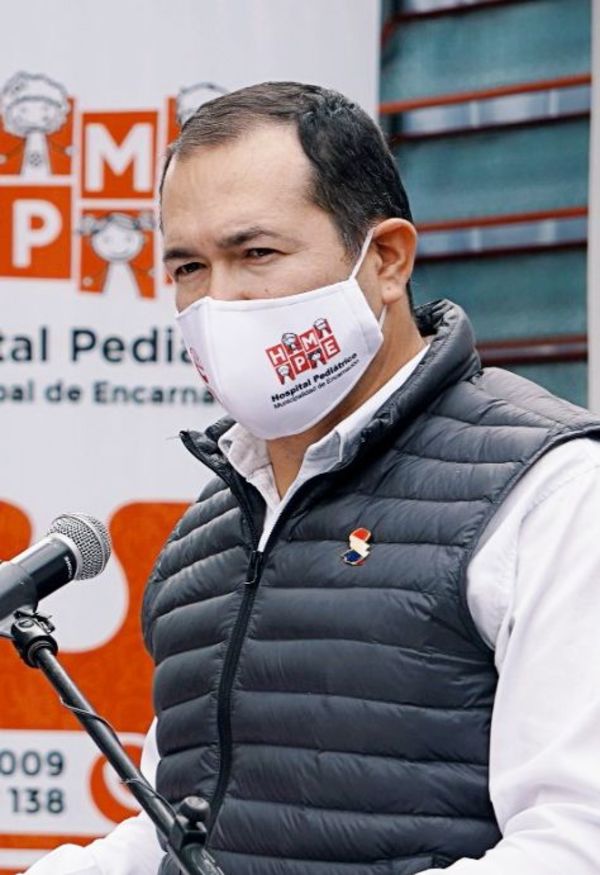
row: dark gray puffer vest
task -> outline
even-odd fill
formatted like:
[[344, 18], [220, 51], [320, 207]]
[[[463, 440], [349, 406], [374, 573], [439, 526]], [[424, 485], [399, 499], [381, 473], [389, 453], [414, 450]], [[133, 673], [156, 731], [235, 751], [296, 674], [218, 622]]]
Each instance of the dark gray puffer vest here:
[[[213, 818], [208, 847], [227, 875], [407, 875], [432, 867], [443, 868], [461, 857], [478, 858], [501, 839], [487, 789], [490, 720], [497, 679], [492, 653], [481, 640], [469, 612], [465, 592], [465, 571], [483, 530], [515, 483], [540, 456], [563, 440], [600, 432], [600, 425], [588, 413], [505, 371], [480, 369], [469, 324], [459, 307], [438, 301], [417, 313], [422, 334], [435, 334], [430, 350], [406, 384], [380, 408], [339, 468], [307, 482], [290, 501], [262, 554], [256, 553], [264, 512], [263, 499], [230, 468], [217, 448], [217, 437], [232, 423], [223, 420], [205, 434], [183, 433], [184, 444], [218, 475], [181, 520], [159, 558], [146, 592], [143, 620], [146, 641], [156, 663], [155, 688], [159, 751], [158, 790], [173, 802], [195, 793], [211, 801]], [[360, 526], [372, 531], [372, 550], [364, 564], [354, 567], [342, 561], [350, 533]], [[166, 857], [161, 872], [178, 871]]]

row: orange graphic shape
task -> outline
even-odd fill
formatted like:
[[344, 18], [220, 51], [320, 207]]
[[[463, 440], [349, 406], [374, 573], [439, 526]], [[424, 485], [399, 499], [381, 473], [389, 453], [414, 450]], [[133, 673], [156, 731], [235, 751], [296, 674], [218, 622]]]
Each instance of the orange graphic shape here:
[[[82, 198], [103, 199], [129, 199], [154, 198], [157, 168], [156, 163], [158, 111], [116, 111], [114, 112], [87, 112], [82, 114], [81, 173], [81, 193]], [[115, 171], [108, 161], [103, 161], [103, 181], [101, 190], [87, 188], [88, 164], [91, 158], [86, 132], [90, 124], [101, 125], [117, 148], [123, 145], [136, 125], [151, 125], [150, 154], [146, 156], [133, 156], [121, 172], [120, 167]], [[150, 161], [150, 172], [147, 186], [141, 190], [135, 184], [135, 161]]]
[[[0, 277], [28, 277], [46, 279], [68, 279], [71, 275], [71, 188], [64, 186], [43, 185], [39, 186], [6, 185], [0, 187]], [[18, 263], [17, 224], [16, 220], [20, 207], [31, 211], [25, 221], [27, 238], [26, 256], [27, 263]], [[56, 228], [48, 222], [48, 235], [39, 235], [44, 222], [37, 213], [40, 208], [52, 211], [52, 221], [57, 218], [58, 224]]]
[[[177, 502], [139, 502], [119, 507], [109, 522], [114, 554], [123, 568], [129, 591], [129, 611], [123, 624], [113, 639], [95, 650], [71, 654], [59, 654], [60, 661], [96, 709], [119, 732], [146, 732], [152, 717], [150, 689], [152, 670], [151, 661], [142, 644], [139, 618], [144, 587], [155, 560], [169, 533], [188, 505]], [[56, 695], [41, 673], [25, 667], [8, 641], [0, 640], [0, 675], [3, 679], [3, 705], [0, 715], [0, 729], [74, 730], [81, 728], [75, 717], [61, 705]], [[26, 513], [8, 502], [0, 502], [0, 529], [4, 558], [9, 558], [27, 547], [31, 540], [32, 525]], [[50, 850], [66, 842], [86, 844], [96, 836], [67, 836], [13, 835], [0, 832], [0, 848]], [[93, 771], [91, 792], [98, 807], [107, 817], [118, 820], [131, 815], [133, 810], [113, 798], [103, 779]], [[136, 761], [140, 754], [140, 747], [130, 746], [129, 752]], [[2, 875], [14, 870], [0, 869]]]
[[177, 139], [180, 133], [180, 129], [177, 117], [177, 102], [175, 97], [169, 97], [167, 100], [167, 141], [166, 146]]
[[[139, 617], [145, 583], [156, 558], [170, 531], [188, 505], [175, 502], [151, 503], [141, 502], [123, 506], [116, 511], [109, 524], [114, 554], [123, 568], [129, 595], [129, 610], [123, 624], [113, 638], [98, 648], [85, 652], [59, 654], [59, 659], [99, 713], [113, 724], [117, 731], [145, 733], [152, 719], [151, 690], [152, 663], [142, 643]], [[22, 664], [9, 641], [0, 640], [0, 675], [3, 679], [3, 705], [0, 715], [0, 729], [35, 729], [72, 730], [80, 728], [74, 716], [62, 706], [53, 690], [42, 675]], [[31, 528], [24, 514], [10, 505], [0, 503], [0, 531], [11, 531], [10, 539], [17, 552], [26, 547], [26, 525]]]
[[26, 512], [11, 503], [0, 500], [0, 560], [5, 560], [13, 557], [27, 548], [31, 542], [32, 524]]
[[[135, 815], [140, 811], [133, 803], [133, 798], [131, 807], [123, 805], [121, 801], [113, 795], [105, 779], [105, 769], [108, 765], [105, 756], [99, 756], [94, 763], [90, 773], [90, 791], [94, 803], [103, 816], [116, 823]], [[141, 748], [137, 745], [123, 745], [126, 752], [139, 768], [141, 757]]]

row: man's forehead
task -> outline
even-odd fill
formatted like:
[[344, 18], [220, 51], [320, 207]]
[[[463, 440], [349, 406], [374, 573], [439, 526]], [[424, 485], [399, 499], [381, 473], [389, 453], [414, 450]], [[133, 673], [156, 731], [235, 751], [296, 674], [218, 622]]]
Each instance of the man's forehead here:
[[[175, 158], [166, 173], [162, 199], [162, 219], [164, 232], [168, 238], [209, 234], [212, 239], [249, 235], [257, 236], [256, 229], [263, 229], [270, 233], [290, 234], [297, 225], [299, 211], [316, 208], [309, 195], [310, 171], [308, 160], [288, 127], [274, 126], [276, 143], [271, 137], [272, 131], [262, 130], [252, 132], [252, 136], [210, 147], [200, 147], [191, 154]], [[278, 135], [285, 137], [283, 144]]]
[[[258, 191], [265, 189], [273, 196], [279, 193], [305, 190], [311, 172], [310, 163], [303, 151], [295, 131], [290, 125], [270, 124], [255, 127], [235, 137], [213, 145], [201, 144], [174, 157], [165, 177], [165, 188], [182, 179], [184, 184], [194, 181], [210, 195], [213, 191], [233, 193], [250, 189]], [[276, 179], [277, 185], [272, 184]]]

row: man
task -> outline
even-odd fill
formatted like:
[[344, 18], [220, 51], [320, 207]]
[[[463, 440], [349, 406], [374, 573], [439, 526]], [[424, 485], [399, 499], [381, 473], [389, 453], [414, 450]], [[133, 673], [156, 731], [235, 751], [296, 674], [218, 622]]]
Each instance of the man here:
[[[404, 189], [380, 133], [365, 113], [334, 91], [290, 83], [264, 83], [207, 102], [189, 121], [169, 155], [161, 192], [166, 265], [175, 282], [178, 317], [191, 357], [231, 417], [201, 434], [183, 433], [183, 442], [216, 476], [174, 530], [147, 587], [143, 619], [145, 639], [157, 665], [155, 686], [158, 791], [174, 803], [193, 793], [211, 801], [209, 848], [230, 875], [402, 875], [446, 869], [457, 875], [597, 874], [600, 833], [600, 774], [596, 763], [599, 575], [600, 555], [591, 525], [600, 510], [600, 425], [589, 414], [504, 371], [481, 372], [466, 316], [449, 302], [437, 302], [412, 313], [409, 290], [416, 238]], [[32, 868], [34, 873], [175, 873], [177, 867], [157, 846], [143, 814], [86, 849], [63, 848]], [[152, 774], [157, 758], [154, 729], [147, 740], [145, 767]], [[285, 332], [297, 333], [303, 349], [291, 352], [280, 341]], [[286, 361], [294, 381], [280, 385], [277, 369]], [[319, 347], [324, 362], [313, 370], [308, 356]], [[326, 320], [328, 332], [315, 331], [317, 320]]]

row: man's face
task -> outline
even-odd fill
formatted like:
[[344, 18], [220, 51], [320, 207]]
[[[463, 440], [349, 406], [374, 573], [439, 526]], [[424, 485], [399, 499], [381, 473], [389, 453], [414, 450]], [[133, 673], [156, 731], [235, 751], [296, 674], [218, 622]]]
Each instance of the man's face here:
[[[175, 160], [168, 169], [163, 190], [162, 215], [164, 234], [165, 263], [176, 284], [176, 305], [180, 311], [198, 299], [207, 295], [220, 300], [246, 300], [281, 297], [306, 291], [345, 279], [353, 267], [330, 215], [309, 200], [310, 166], [292, 126], [269, 124], [254, 128], [235, 141], [212, 147], [202, 147], [183, 161]], [[370, 290], [368, 271], [361, 270], [359, 278], [367, 297], [377, 297]]]

